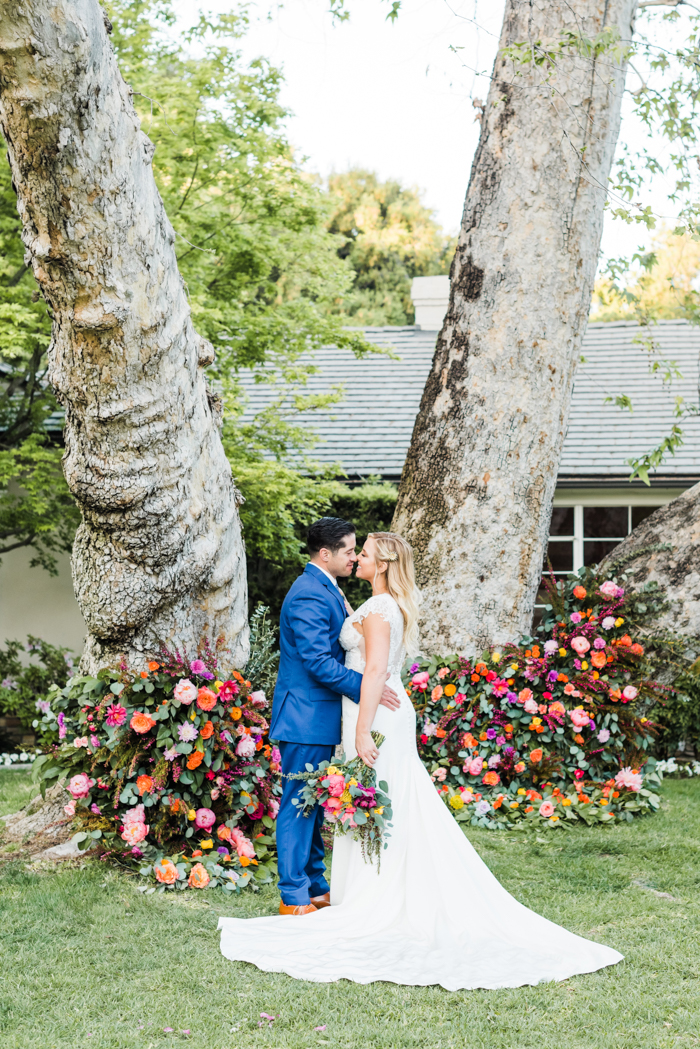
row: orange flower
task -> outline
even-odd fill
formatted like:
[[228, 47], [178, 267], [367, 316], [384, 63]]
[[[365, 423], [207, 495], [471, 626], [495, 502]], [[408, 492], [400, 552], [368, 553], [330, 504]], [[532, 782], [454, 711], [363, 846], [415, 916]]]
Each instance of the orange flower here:
[[201, 710], [208, 711], [213, 709], [217, 702], [217, 696], [213, 691], [207, 688], [200, 688], [198, 691], [197, 705]]
[[583, 600], [587, 596], [587, 592], [585, 588], [581, 585], [577, 585], [573, 591], [573, 595], [579, 600]]
[[627, 634], [626, 634], [616, 642], [618, 645], [628, 647], [626, 646], [631, 646], [632, 642], [631, 637]]
[[146, 678], [148, 677], [148, 672], [146, 671], [141, 671], [140, 674], [141, 678], [145, 679]]
[[538, 734], [542, 734], [545, 730], [545, 726], [539, 725], [535, 727], [535, 732]]
[[449, 697], [454, 695], [457, 690], [455, 684], [449, 683], [451, 684], [446, 685], [444, 689], [444, 694]]
[[534, 806], [532, 805], [527, 805], [524, 811], [527, 813], [528, 813], [534, 810]]
[[521, 774], [525, 769], [525, 763], [521, 762], [518, 762], [515, 766], [515, 771], [517, 774]]
[[498, 773], [494, 771], [487, 771], [483, 777], [482, 781], [485, 785], [489, 786], [493, 786], [497, 785], [500, 781], [500, 777]]
[[178, 872], [176, 867], [170, 859], [162, 859], [159, 863], [155, 865], [154, 870], [155, 876], [157, 881], [163, 884], [173, 884], [178, 878]]
[[148, 670], [152, 672], [156, 671], [160, 668], [160, 664], [158, 662], [152, 661], [148, 663]]
[[480, 675], [484, 676], [488, 674], [488, 669], [483, 662], [478, 662], [475, 668], [475, 672]]
[[239, 861], [241, 865], [245, 867], [245, 866], [249, 865], [250, 861], [249, 857], [243, 856], [239, 856]]
[[637, 656], [642, 656], [644, 653], [644, 647], [640, 644], [636, 643], [631, 646], [630, 652]]
[[214, 725], [211, 720], [207, 720], [200, 730], [200, 735], [202, 739], [209, 739], [213, 735], [214, 729]]
[[532, 656], [535, 658], [539, 658], [541, 654], [540, 650], [538, 646], [533, 646], [532, 651]]
[[191, 870], [188, 880], [189, 887], [203, 889], [210, 883], [210, 876], [206, 869], [201, 863], [197, 863]]
[[481, 741], [485, 741], [487, 739], [487, 735], [485, 731], [481, 731], [479, 738]]
[[543, 755], [543, 751], [541, 748], [537, 748], [530, 752], [529, 758], [532, 763], [539, 763], [542, 759]]
[[143, 774], [137, 777], [136, 784], [140, 796], [146, 793], [152, 793], [154, 782], [152, 776]]
[[235, 706], [230, 709], [230, 715], [233, 720], [238, 720], [241, 718], [242, 712], [241, 708]]
[[436, 729], [436, 730], [435, 734], [437, 738], [444, 738], [446, 735], [446, 731], [443, 729]]
[[194, 750], [190, 755], [187, 761], [187, 768], [191, 770], [195, 769], [202, 763], [204, 755], [202, 751]]
[[467, 748], [472, 749], [477, 748], [478, 744], [471, 732], [466, 732], [463, 737], [463, 745]]
[[198, 850], [194, 850], [192, 854], [192, 858], [194, 858], [203, 855], [203, 853], [201, 849], [196, 849]]
[[574, 740], [577, 744], [582, 745], [584, 744], [584, 739], [582, 735], [578, 734], [574, 735]]
[[136, 732], [140, 734], [144, 734], [154, 727], [156, 723], [154, 719], [148, 714], [143, 712], [135, 712], [130, 721], [130, 726]]
[[595, 651], [591, 657], [591, 662], [593, 666], [599, 669], [605, 666], [607, 661], [606, 659], [606, 655], [604, 651]]
[[431, 694], [431, 698], [432, 702], [436, 702], [440, 699], [443, 694], [443, 690], [442, 686], [438, 685], [433, 688]]
[[480, 679], [480, 678], [479, 674], [475, 673], [471, 674], [471, 679], [472, 683], [477, 683]]
[[170, 808], [172, 813], [176, 814], [180, 811], [181, 803], [180, 799], [176, 798], [170, 798]]
[[220, 839], [218, 840], [227, 841], [231, 839], [232, 833], [230, 828], [224, 824], [223, 824], [218, 827], [217, 832], [217, 837]]
[[504, 795], [500, 793], [494, 802], [493, 801], [493, 806], [494, 810], [499, 808], [503, 805]]
[[558, 682], [566, 683], [570, 680], [566, 674], [560, 673], [557, 677]]

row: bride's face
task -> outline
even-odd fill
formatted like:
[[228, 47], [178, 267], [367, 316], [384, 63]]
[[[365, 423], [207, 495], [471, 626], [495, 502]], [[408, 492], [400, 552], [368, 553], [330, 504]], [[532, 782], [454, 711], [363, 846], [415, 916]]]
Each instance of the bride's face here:
[[386, 563], [376, 561], [376, 543], [372, 538], [368, 538], [358, 556], [356, 574], [357, 578], [364, 579], [373, 584], [376, 572], [378, 582], [381, 575], [386, 572], [387, 567]]

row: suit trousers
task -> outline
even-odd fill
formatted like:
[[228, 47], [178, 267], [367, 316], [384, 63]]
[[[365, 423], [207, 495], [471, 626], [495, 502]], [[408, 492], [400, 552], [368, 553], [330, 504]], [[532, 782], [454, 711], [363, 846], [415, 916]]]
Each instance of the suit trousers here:
[[[283, 792], [276, 823], [276, 834], [278, 857], [279, 885], [282, 901], [289, 905], [307, 905], [311, 898], [329, 892], [329, 886], [325, 877], [324, 848], [321, 831], [324, 815], [322, 807], [318, 806], [306, 816], [298, 814], [298, 808], [292, 804], [292, 798], [297, 797], [301, 785], [298, 781], [284, 780]], [[304, 771], [307, 763], [315, 767], [323, 760], [330, 761], [335, 748], [328, 744], [304, 744], [280, 741], [278, 745], [281, 753], [283, 775], [287, 775]]]

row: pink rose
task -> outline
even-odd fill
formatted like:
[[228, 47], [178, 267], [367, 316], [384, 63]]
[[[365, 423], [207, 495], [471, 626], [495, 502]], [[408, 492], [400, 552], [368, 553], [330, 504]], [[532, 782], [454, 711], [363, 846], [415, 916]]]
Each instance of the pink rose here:
[[323, 806], [327, 811], [332, 812], [336, 811], [342, 808], [343, 802], [337, 797], [330, 796], [323, 804]]
[[278, 799], [273, 797], [269, 800], [268, 805], [268, 814], [272, 819], [276, 819], [279, 811], [280, 803]]
[[550, 818], [554, 813], [554, 806], [550, 800], [545, 800], [540, 806], [538, 811], [540, 815], [544, 818]]
[[188, 679], [181, 679], [175, 687], [173, 695], [178, 701], [184, 705], [189, 705], [197, 698], [198, 690], [196, 686]]
[[261, 707], [265, 707], [267, 704], [266, 693], [262, 690], [258, 690], [250, 693], [250, 699], [254, 706]]
[[345, 780], [343, 774], [333, 774], [327, 777], [328, 788], [329, 794], [333, 797], [340, 797], [345, 789]]
[[638, 691], [636, 687], [629, 685], [624, 688], [622, 692], [622, 696], [626, 699], [631, 701], [631, 700], [635, 699], [638, 694]]
[[78, 737], [74, 738], [73, 743], [74, 747], [79, 748], [88, 748], [88, 740], [87, 735], [83, 737]]
[[590, 650], [590, 642], [584, 637], [580, 635], [571, 640], [571, 647], [579, 656], [583, 656]]
[[245, 758], [253, 756], [256, 751], [255, 741], [251, 736], [246, 734], [241, 737], [236, 748], [236, 754]]
[[435, 781], [436, 780], [439, 782], [445, 782], [447, 771], [443, 766], [433, 772], [430, 777]]
[[633, 770], [629, 766], [621, 770], [615, 777], [615, 783], [618, 788], [623, 789], [628, 789], [634, 792], [642, 790], [643, 780], [642, 774]]
[[75, 814], [75, 800], [71, 800], [68, 804], [64, 806], [64, 811], [68, 817], [72, 818]]
[[430, 676], [427, 671], [415, 674], [412, 678], [412, 684], [421, 690], [424, 690], [428, 684]]
[[146, 837], [149, 827], [141, 822], [133, 822], [124, 826], [121, 836], [124, 841], [133, 846], [136, 845]]
[[533, 715], [538, 713], [539, 707], [534, 699], [530, 698], [524, 704], [524, 710], [528, 713]]
[[231, 835], [231, 842], [235, 847], [239, 857], [246, 857], [250, 859], [255, 858], [255, 850], [252, 841], [246, 837], [238, 827], [233, 827]]
[[570, 681], [564, 687], [564, 691], [565, 695], [571, 695], [576, 691], [574, 686]]
[[610, 580], [603, 583], [600, 587], [600, 593], [608, 599], [620, 598], [624, 596], [624, 588], [619, 587], [612, 581]]
[[576, 709], [569, 711], [569, 715], [575, 727], [579, 730], [585, 727], [589, 724], [590, 718], [586, 712], [580, 709]]
[[140, 804], [131, 808], [125, 812], [122, 818], [122, 821], [125, 826], [135, 823], [145, 823], [145, 809], [143, 804]]
[[94, 786], [95, 781], [91, 779], [84, 773], [73, 776], [69, 782], [68, 789], [74, 799], [82, 798], [88, 796], [92, 787]]
[[466, 763], [466, 767], [469, 774], [475, 776], [480, 774], [484, 766], [483, 758], [477, 757]]
[[195, 823], [198, 828], [208, 831], [211, 829], [216, 821], [215, 813], [211, 809], [205, 808], [201, 808], [196, 811], [195, 819]]

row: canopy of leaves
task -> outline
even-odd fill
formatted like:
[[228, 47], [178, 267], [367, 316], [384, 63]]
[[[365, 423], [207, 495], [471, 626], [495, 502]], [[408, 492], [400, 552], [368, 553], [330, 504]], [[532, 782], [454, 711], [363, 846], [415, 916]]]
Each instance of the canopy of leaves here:
[[396, 180], [381, 182], [376, 174], [362, 169], [352, 169], [345, 173], [331, 175], [327, 184], [333, 207], [327, 229], [343, 238], [337, 254], [350, 262], [354, 274], [351, 288], [333, 308], [354, 325], [373, 326], [414, 324], [414, 311], [410, 296], [410, 285], [413, 277], [448, 273], [456, 245], [456, 237], [448, 236], [436, 221], [433, 212], [423, 204], [418, 189], [403, 186]]

